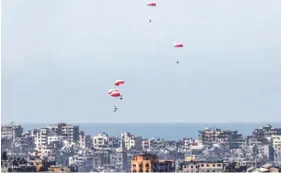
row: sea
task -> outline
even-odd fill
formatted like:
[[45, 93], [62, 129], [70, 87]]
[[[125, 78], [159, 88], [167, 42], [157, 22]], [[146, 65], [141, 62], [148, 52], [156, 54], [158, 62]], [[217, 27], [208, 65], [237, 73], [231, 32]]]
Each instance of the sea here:
[[[207, 128], [219, 128], [223, 130], [236, 130], [240, 133], [244, 135], [251, 135], [253, 130], [261, 127], [266, 126], [269, 124], [277, 128], [281, 128], [281, 123], [208, 123], [210, 124], [204, 123], [126, 123], [122, 124], [106, 123], [70, 123], [75, 125], [79, 125], [79, 130], [84, 132], [85, 134], [93, 136], [103, 132], [107, 133], [110, 136], [116, 136], [120, 137], [122, 132], [129, 132], [135, 135], [140, 136], [144, 138], [159, 138], [167, 140], [176, 140], [184, 138], [194, 138], [194, 139], [198, 138], [199, 130], [203, 130]], [[42, 128], [47, 126], [51, 124], [21, 124], [24, 130], [25, 131]]]

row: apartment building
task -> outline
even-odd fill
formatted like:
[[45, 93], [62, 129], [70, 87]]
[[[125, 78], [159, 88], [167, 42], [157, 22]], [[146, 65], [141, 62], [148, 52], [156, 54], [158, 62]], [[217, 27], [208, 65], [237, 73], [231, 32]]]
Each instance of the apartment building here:
[[157, 156], [156, 155], [148, 154], [141, 154], [143, 155], [138, 155], [133, 157], [131, 161], [131, 172], [170, 172], [175, 172], [175, 165], [174, 161], [164, 160], [159, 160]]
[[8, 138], [13, 140], [18, 137], [21, 137], [23, 132], [23, 128], [21, 127], [22, 126], [17, 124], [12, 123], [5, 125], [1, 126], [1, 138]]

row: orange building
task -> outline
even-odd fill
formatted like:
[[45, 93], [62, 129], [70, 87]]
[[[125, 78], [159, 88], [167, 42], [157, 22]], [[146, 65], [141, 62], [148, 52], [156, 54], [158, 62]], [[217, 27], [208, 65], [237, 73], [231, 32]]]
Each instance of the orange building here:
[[53, 172], [71, 172], [69, 168], [65, 167], [57, 166], [52, 166], [48, 168], [48, 171]]
[[175, 165], [174, 161], [162, 160], [158, 160], [158, 158], [156, 155], [146, 154], [142, 154], [144, 155], [139, 155], [134, 157], [131, 161], [131, 172], [138, 172], [136, 173], [145, 172], [174, 172], [175, 170]]

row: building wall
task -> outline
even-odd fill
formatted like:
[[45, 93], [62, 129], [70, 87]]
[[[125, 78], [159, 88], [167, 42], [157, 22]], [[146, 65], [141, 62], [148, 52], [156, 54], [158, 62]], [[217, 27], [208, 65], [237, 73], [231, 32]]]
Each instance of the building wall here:
[[133, 158], [131, 161], [131, 172], [175, 172], [175, 165], [174, 161], [162, 160], [158, 160], [158, 158], [156, 155], [144, 154], [146, 155], [141, 155], [133, 157]]
[[5, 125], [1, 126], [1, 138], [9, 138], [13, 140], [18, 137], [21, 137], [23, 132], [23, 128], [19, 125], [15, 124], [7, 124], [9, 125]]
[[105, 133], [100, 133], [102, 134], [98, 134], [98, 135], [93, 137], [93, 147], [99, 148], [103, 148], [108, 147], [108, 143], [109, 139], [108, 135]]
[[48, 135], [47, 140], [48, 145], [52, 144], [51, 143], [59, 141], [59, 137], [57, 136], [49, 136]]
[[42, 145], [47, 145], [48, 143], [48, 138], [49, 132], [50, 132], [48, 128], [41, 128], [40, 130], [36, 135], [35, 142], [37, 150], [39, 146], [40, 147]]
[[125, 171], [123, 170], [128, 170], [128, 167], [127, 156], [126, 152], [114, 152], [116, 153], [112, 153], [110, 156], [110, 165], [114, 165], [115, 167], [115, 169], [120, 170], [121, 172], [121, 170]]
[[135, 136], [129, 133], [123, 133], [122, 132], [121, 137], [124, 147], [128, 150], [130, 150], [134, 148], [137, 149], [142, 149], [142, 138], [137, 136]]
[[181, 164], [180, 168], [182, 171], [183, 172], [223, 172], [224, 168], [223, 162], [206, 162], [193, 161], [189, 162], [185, 162]]
[[60, 124], [50, 125], [46, 127], [50, 130], [50, 131], [55, 133], [56, 135], [61, 136], [62, 136], [63, 139], [68, 141], [71, 142], [75, 142], [79, 141], [79, 126], [77, 126], [70, 124], [62, 123], [58, 123]]
[[274, 160], [277, 161], [281, 161], [281, 135], [272, 135], [271, 137], [272, 145], [274, 152]]
[[37, 155], [41, 158], [49, 156], [51, 153], [51, 152], [53, 149], [51, 146], [47, 145], [40, 145], [39, 147], [38, 145], [37, 151]]

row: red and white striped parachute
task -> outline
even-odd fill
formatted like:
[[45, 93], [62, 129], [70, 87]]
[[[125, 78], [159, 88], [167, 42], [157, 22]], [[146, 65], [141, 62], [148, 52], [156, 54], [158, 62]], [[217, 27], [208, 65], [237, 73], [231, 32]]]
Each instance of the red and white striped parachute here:
[[121, 95], [122, 94], [118, 91], [113, 91], [110, 95], [113, 97], [120, 97]]
[[118, 86], [125, 83], [125, 81], [123, 80], [116, 80], [114, 84], [116, 85], [114, 86]]
[[119, 90], [117, 89], [110, 89], [108, 92], [108, 94], [110, 94], [115, 91], [119, 92]]
[[152, 1], [151, 1], [147, 3], [147, 6], [150, 6], [155, 7], [156, 6], [156, 2]]

